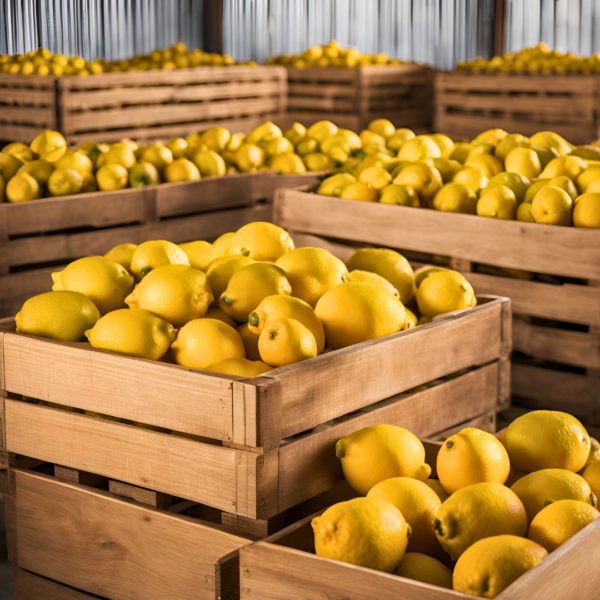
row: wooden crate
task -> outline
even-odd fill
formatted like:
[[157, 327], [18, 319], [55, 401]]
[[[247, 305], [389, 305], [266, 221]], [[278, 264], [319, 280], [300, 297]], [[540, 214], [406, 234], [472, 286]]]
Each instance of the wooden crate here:
[[[488, 219], [475, 216], [371, 203], [352, 202], [296, 190], [282, 190], [276, 197], [274, 219], [298, 238], [298, 234], [307, 234], [304, 244], [322, 243], [321, 236], [331, 239], [396, 248], [425, 262], [431, 262], [440, 255], [450, 258], [450, 264], [463, 272], [471, 282], [477, 294], [496, 294], [509, 297], [513, 300], [514, 323], [513, 402], [532, 408], [566, 409], [591, 424], [600, 425], [600, 242], [600, 230], [592, 230]], [[504, 272], [501, 268], [520, 269], [535, 275], [529, 281]]]
[[57, 79], [53, 77], [14, 75], [0, 74], [0, 140], [7, 142], [17, 140], [29, 143], [40, 131], [47, 128], [58, 129], [57, 112], [57, 95], [56, 91]]
[[[472, 596], [387, 573], [319, 557], [315, 555], [313, 534], [310, 524], [313, 515], [264, 540], [244, 547], [240, 552], [240, 596], [242, 600], [274, 600], [282, 598], [343, 598], [347, 600], [378, 600], [386, 597], [407, 600], [469, 600]], [[562, 600], [597, 600], [600, 583], [600, 554], [597, 550], [600, 543], [600, 519], [589, 525], [551, 554], [537, 566], [522, 576], [497, 596], [497, 600], [520, 600], [524, 598]], [[441, 443], [424, 442], [428, 461], [435, 475], [435, 460]]]
[[256, 220], [271, 220], [270, 206], [259, 203], [265, 196], [260, 174], [241, 174], [204, 179], [198, 182], [166, 184], [139, 189], [128, 189], [111, 192], [96, 192], [64, 197], [49, 198], [16, 204], [0, 203], [0, 315], [14, 315], [27, 297], [51, 289], [50, 273], [72, 260], [87, 255], [102, 254], [117, 244], [125, 242], [139, 243], [149, 239], [166, 239], [177, 242], [199, 239], [213, 239], [224, 232], [237, 229], [244, 224]]
[[481, 131], [497, 127], [527, 135], [543, 130], [555, 130], [573, 143], [584, 144], [600, 135], [599, 112], [600, 108], [599, 91], [600, 80], [597, 75], [552, 75], [496, 74], [452, 72], [437, 72], [435, 79], [435, 129], [456, 138], [471, 138]]
[[[242, 517], [265, 520], [327, 490], [342, 479], [341, 469], [331, 450], [334, 440], [364, 423], [385, 420], [404, 424], [424, 436], [506, 405], [508, 396], [510, 337], [510, 303], [507, 299], [486, 297], [474, 309], [446, 316], [426, 325], [336, 351], [278, 369], [249, 380], [191, 370], [182, 367], [99, 351], [81, 343], [61, 343], [12, 332], [10, 322], [0, 334], [0, 390], [5, 390], [4, 447], [11, 453], [97, 474], [208, 505]], [[318, 426], [342, 418], [336, 426], [323, 432]], [[369, 413], [353, 414], [368, 407]]]
[[287, 114], [284, 120], [285, 127], [297, 120], [308, 125], [322, 119], [328, 119], [343, 127], [358, 130], [365, 128], [372, 119], [382, 117], [390, 118], [397, 126], [429, 131], [431, 127], [433, 102], [432, 93], [432, 70], [426, 67], [413, 64], [382, 66], [367, 66], [355, 68], [287, 68], [288, 83]]
[[73, 588], [34, 574], [28, 571], [21, 569], [15, 569], [15, 600], [89, 600], [98, 599], [98, 597], [80, 591]]

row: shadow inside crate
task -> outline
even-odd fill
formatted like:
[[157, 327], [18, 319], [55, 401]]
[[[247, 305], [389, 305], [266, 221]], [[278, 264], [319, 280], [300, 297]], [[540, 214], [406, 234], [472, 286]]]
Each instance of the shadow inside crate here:
[[7, 548], [4, 524], [4, 503], [0, 497], [0, 600], [15, 600], [12, 573], [12, 568], [7, 557]]

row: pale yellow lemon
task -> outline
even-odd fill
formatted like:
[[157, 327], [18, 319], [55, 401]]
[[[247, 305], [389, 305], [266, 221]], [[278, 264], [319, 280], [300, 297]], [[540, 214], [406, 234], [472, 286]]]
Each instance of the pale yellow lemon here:
[[416, 298], [421, 315], [429, 318], [449, 312], [466, 309], [475, 306], [477, 302], [473, 288], [463, 275], [455, 271], [447, 270], [441, 270], [428, 274], [417, 289]]
[[273, 368], [268, 365], [260, 361], [255, 361], [244, 358], [228, 358], [210, 365], [205, 369], [208, 371], [245, 378], [252, 378], [257, 377]]
[[587, 192], [578, 197], [573, 212], [573, 225], [577, 227], [595, 229], [600, 229], [600, 187], [598, 192]]
[[150, 240], [142, 243], [137, 246], [132, 255], [131, 260], [130, 271], [138, 281], [153, 270], [161, 266], [172, 264], [177, 264], [190, 266], [189, 260], [185, 252], [178, 246], [170, 241], [162, 240]]
[[132, 243], [123, 243], [115, 246], [105, 253], [104, 257], [116, 262], [120, 264], [129, 271], [131, 264], [131, 260], [133, 253], [137, 247], [137, 245]]
[[212, 261], [217, 257], [215, 248], [211, 243], [201, 240], [194, 241], [180, 244], [178, 245], [186, 254], [190, 262], [191, 266], [198, 269], [205, 270]]
[[251, 258], [258, 261], [275, 261], [284, 254], [294, 249], [294, 243], [290, 235], [282, 228], [274, 224], [265, 222], [253, 222], [239, 228], [230, 239], [228, 253], [231, 255], [240, 254]]
[[[436, 586], [451, 589], [452, 587], [452, 572], [448, 567], [438, 560], [426, 554], [411, 551], [406, 553], [395, 571], [396, 575]], [[414, 539], [414, 532], [409, 543]]]
[[460, 183], [446, 183], [436, 194], [433, 200], [433, 208], [440, 211], [447, 212], [454, 212], [470, 214], [475, 214], [477, 203], [476, 195], [472, 190]]

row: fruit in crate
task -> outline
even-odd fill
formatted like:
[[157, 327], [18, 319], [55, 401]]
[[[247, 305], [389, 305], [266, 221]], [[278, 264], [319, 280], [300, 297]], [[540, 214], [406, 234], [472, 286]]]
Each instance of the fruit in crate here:
[[[379, 557], [388, 550], [388, 540], [384, 535], [372, 536], [380, 523], [381, 508], [386, 504], [400, 512], [411, 531], [406, 550], [394, 572], [398, 576], [484, 598], [493, 598], [555, 550], [600, 518], [590, 486], [597, 485], [600, 479], [600, 462], [596, 448], [587, 446], [589, 462], [582, 478], [575, 471], [581, 468], [581, 447], [572, 438], [590, 437], [579, 422], [570, 415], [559, 411], [533, 411], [516, 420], [501, 434], [495, 435], [476, 428], [465, 428], [449, 437], [435, 449], [430, 441], [426, 453], [422, 441], [404, 428], [385, 424], [373, 425], [350, 433], [336, 443], [335, 450], [347, 481], [361, 497], [334, 505], [312, 521], [316, 555], [389, 572], [389, 564], [383, 564]], [[510, 488], [507, 478], [513, 456], [517, 442], [526, 441], [518, 450], [532, 461], [551, 451], [551, 459], [569, 468], [549, 469], [529, 463], [532, 473], [525, 474]], [[379, 501], [380, 510], [374, 513], [364, 500]], [[428, 478], [434, 465], [441, 480]], [[364, 551], [368, 539], [369, 553]]]

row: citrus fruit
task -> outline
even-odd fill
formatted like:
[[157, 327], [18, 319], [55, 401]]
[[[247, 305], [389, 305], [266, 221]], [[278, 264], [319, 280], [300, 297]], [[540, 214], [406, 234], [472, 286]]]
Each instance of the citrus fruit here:
[[10, 178], [6, 185], [5, 192], [7, 200], [12, 203], [24, 202], [34, 200], [41, 197], [41, 189], [36, 179], [27, 173], [19, 173]]
[[179, 244], [179, 246], [186, 254], [190, 262], [191, 266], [198, 269], [205, 270], [208, 266], [216, 257], [216, 251], [212, 244], [205, 241], [200, 240]]
[[131, 188], [142, 188], [151, 185], [156, 185], [161, 181], [156, 167], [151, 163], [144, 161], [140, 161], [132, 166], [129, 170], [128, 177], [128, 181]]
[[251, 258], [258, 261], [275, 261], [284, 254], [294, 249], [294, 244], [292, 239], [288, 233], [282, 228], [271, 223], [263, 222], [253, 222], [243, 226], [235, 232], [234, 236], [231, 238], [228, 251], [230, 255], [240, 254]]
[[248, 323], [243, 323], [236, 328], [241, 338], [245, 348], [247, 358], [253, 361], [260, 361], [261, 359], [258, 347], [259, 335], [250, 330]]
[[452, 179], [453, 183], [461, 184], [475, 193], [479, 192], [479, 190], [487, 187], [489, 180], [481, 170], [475, 167], [464, 166], [457, 171]]
[[239, 170], [243, 172], [247, 172], [256, 171], [265, 164], [265, 154], [261, 147], [252, 143], [243, 143], [237, 151], [235, 151], [234, 158], [236, 164]]
[[429, 318], [458, 310], [463, 310], [475, 306], [477, 301], [472, 286], [460, 273], [450, 270], [439, 270], [428, 274], [421, 282], [417, 289], [416, 298], [421, 315]]
[[30, 145], [31, 149], [42, 159], [53, 163], [60, 159], [67, 149], [67, 144], [65, 139], [58, 131], [46, 130], [36, 136]]
[[47, 184], [48, 190], [52, 196], [62, 196], [80, 193], [82, 190], [84, 182], [83, 175], [80, 171], [70, 168], [58, 168], [52, 172], [49, 176]]
[[130, 268], [131, 272], [138, 281], [153, 270], [159, 267], [171, 264], [190, 265], [189, 259], [186, 254], [180, 247], [173, 243], [165, 240], [149, 240], [138, 245], [132, 254]]
[[193, 158], [193, 162], [198, 169], [202, 177], [224, 176], [226, 173], [226, 164], [223, 158], [216, 152], [212, 150], [202, 150], [194, 154]]
[[501, 185], [497, 185], [490, 188], [490, 186], [482, 192], [477, 202], [476, 209], [478, 216], [508, 220], [512, 220], [516, 217], [517, 203], [514, 192], [507, 186]]
[[105, 253], [104, 257], [120, 264], [126, 269], [129, 270], [131, 265], [131, 258], [135, 249], [137, 248], [137, 244], [127, 243], [123, 243], [115, 246]]
[[[448, 567], [438, 560], [428, 555], [412, 551], [408, 551], [405, 555], [395, 571], [396, 575], [436, 586], [452, 589], [452, 572]], [[414, 536], [414, 531], [409, 541], [409, 545]]]
[[[141, 155], [141, 160], [148, 162], [154, 165], [161, 174], [169, 164], [173, 162], [173, 154], [167, 147], [162, 144], [151, 144], [144, 149]], [[124, 165], [129, 167], [130, 165]]]
[[573, 203], [572, 199], [566, 191], [556, 186], [550, 185], [546, 185], [537, 192], [532, 201], [531, 213], [536, 223], [555, 225], [570, 225]]
[[259, 336], [258, 347], [261, 359], [267, 364], [276, 367], [295, 363], [308, 358], [314, 358], [317, 354], [317, 344], [315, 338], [310, 329], [292, 317], [283, 319], [269, 322], [263, 328]]
[[216, 258], [228, 255], [229, 251], [229, 246], [232, 239], [234, 235], [234, 232], [226, 232], [213, 241], [212, 244], [216, 254]]
[[443, 182], [441, 175], [437, 169], [426, 164], [420, 163], [416, 163], [405, 167], [400, 172], [394, 179], [393, 183], [410, 187], [416, 192], [420, 200], [425, 206], [429, 206], [436, 193], [442, 188]]
[[489, 179], [488, 189], [497, 186], [505, 186], [511, 189], [515, 197], [518, 204], [524, 201], [527, 190], [530, 184], [529, 179], [517, 173], [505, 172], [500, 172]]
[[406, 186], [392, 183], [384, 187], [380, 192], [379, 201], [382, 204], [406, 206], [417, 208], [420, 206], [419, 198], [413, 188]]
[[516, 147], [509, 151], [504, 162], [506, 171], [519, 174], [531, 180], [541, 174], [542, 167], [539, 157], [533, 149], [526, 147]]
[[372, 286], [378, 287], [391, 294], [399, 297], [399, 294], [395, 287], [386, 279], [379, 275], [373, 272], [360, 270], [352, 270], [347, 277], [347, 281], [352, 282], [361, 282], [369, 284]]
[[200, 172], [195, 164], [186, 158], [178, 158], [167, 164], [164, 170], [165, 180], [172, 183], [175, 182], [196, 181], [201, 179], [201, 175]]
[[595, 496], [600, 500], [600, 460], [592, 463], [588, 465], [583, 473], [584, 480], [586, 480]]
[[205, 271], [207, 275], [213, 294], [217, 303], [221, 295], [225, 290], [232, 276], [238, 271], [254, 262], [251, 258], [240, 255], [226, 256], [217, 258], [210, 262]]
[[126, 169], [132, 168], [136, 162], [136, 156], [133, 149], [128, 144], [122, 143], [115, 143], [110, 146], [107, 151], [99, 155], [96, 165], [99, 167], [106, 165], [115, 164], [123, 167]]
[[245, 378], [252, 378], [257, 377], [273, 368], [259, 360], [255, 361], [244, 358], [228, 358], [210, 365], [205, 369], [208, 371]]
[[49, 178], [54, 168], [52, 164], [42, 159], [38, 159], [26, 163], [20, 167], [17, 173], [26, 173], [35, 178], [40, 186], [46, 186]]
[[433, 208], [440, 211], [447, 212], [453, 212], [471, 214], [475, 214], [477, 203], [476, 195], [471, 189], [460, 183], [453, 182], [445, 185], [437, 192], [433, 200]]
[[377, 202], [379, 196], [377, 191], [371, 185], [361, 181], [357, 181], [349, 184], [344, 187], [339, 196], [341, 198], [351, 200], [369, 202]]
[[103, 191], [112, 191], [127, 188], [129, 175], [127, 169], [120, 164], [110, 163], [102, 166], [96, 173], [96, 180], [99, 189]]
[[74, 169], [81, 172], [92, 172], [93, 168], [93, 164], [90, 158], [82, 152], [72, 151], [67, 151], [59, 160], [54, 163], [56, 169], [60, 169], [65, 168]]
[[449, 496], [449, 495], [443, 487], [441, 483], [438, 479], [434, 479], [428, 478], [424, 483], [430, 487], [436, 494], [442, 502], [446, 500]]
[[596, 229], [600, 228], [600, 192], [587, 192], [578, 197], [573, 212], [573, 223], [575, 227], [591, 228]]
[[334, 196], [339, 197], [345, 187], [357, 181], [355, 177], [348, 173], [339, 173], [324, 179], [320, 184], [316, 192], [321, 195]]

